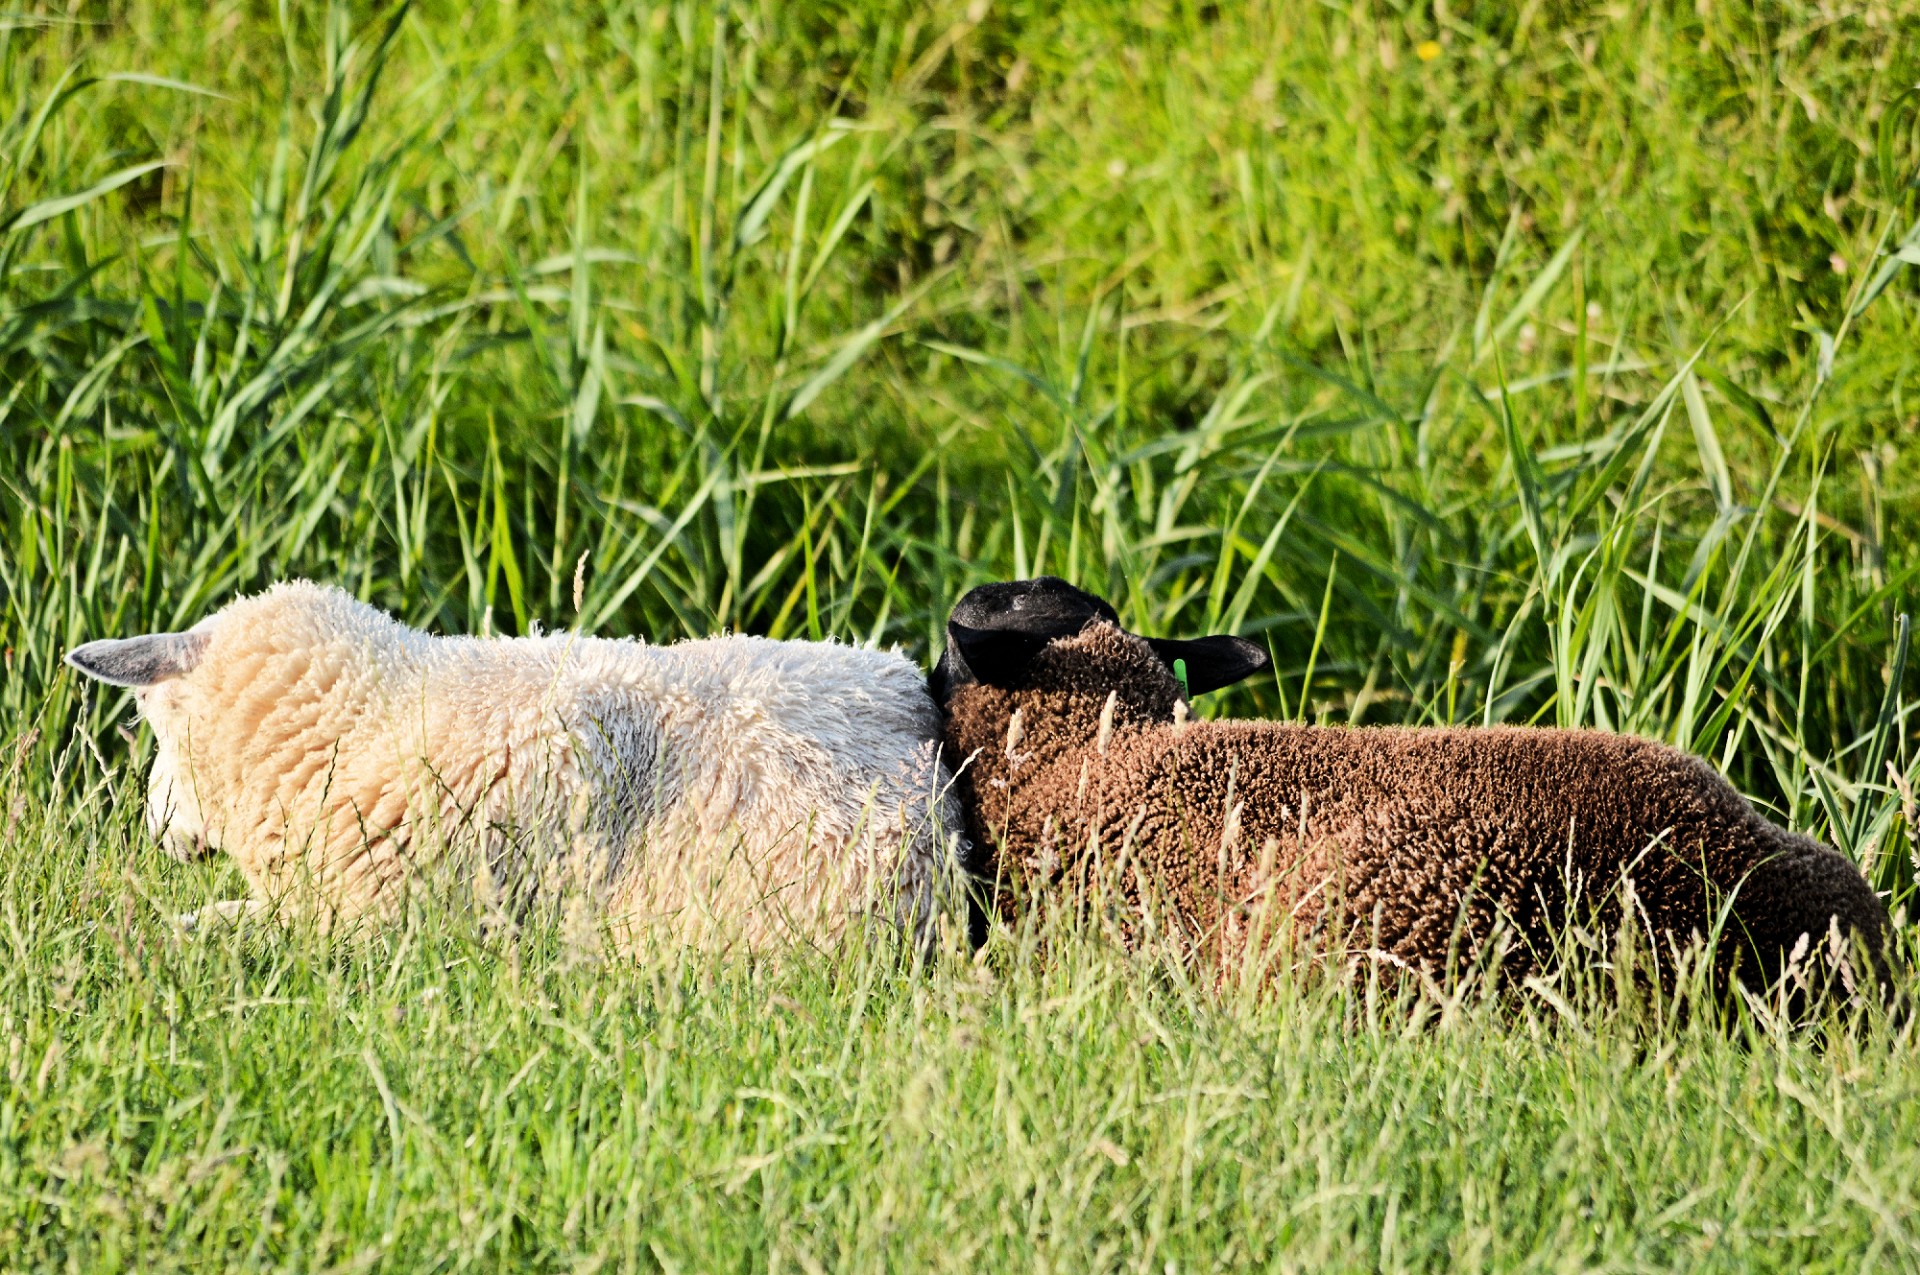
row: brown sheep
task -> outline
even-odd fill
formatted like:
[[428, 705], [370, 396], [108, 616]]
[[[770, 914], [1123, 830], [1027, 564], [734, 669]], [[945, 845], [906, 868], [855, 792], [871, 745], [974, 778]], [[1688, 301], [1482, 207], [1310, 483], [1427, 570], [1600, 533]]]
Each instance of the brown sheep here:
[[944, 746], [957, 780], [979, 877], [1000, 882], [996, 903], [1005, 912], [1024, 891], [1086, 883], [1098, 858], [1128, 902], [1132, 937], [1147, 915], [1224, 974], [1248, 956], [1249, 935], [1290, 929], [1323, 949], [1342, 940], [1386, 963], [1442, 977], [1482, 958], [1501, 922], [1513, 940], [1499, 971], [1517, 983], [1554, 953], [1556, 930], [1571, 918], [1618, 925], [1625, 898], [1653, 936], [1662, 979], [1670, 982], [1675, 952], [1718, 932], [1715, 966], [1758, 988], [1775, 979], [1785, 957], [1854, 935], [1879, 962], [1889, 928], [1885, 907], [1853, 864], [1829, 848], [1767, 822], [1707, 763], [1655, 742], [1597, 732], [1538, 728], [1335, 728], [1260, 721], [1192, 722], [1172, 662], [1184, 660], [1191, 695], [1225, 686], [1267, 666], [1265, 652], [1242, 639], [1148, 640], [1122, 630], [1109, 604], [1052, 577], [975, 588], [953, 609], [947, 649], [929, 682], [945, 713]]

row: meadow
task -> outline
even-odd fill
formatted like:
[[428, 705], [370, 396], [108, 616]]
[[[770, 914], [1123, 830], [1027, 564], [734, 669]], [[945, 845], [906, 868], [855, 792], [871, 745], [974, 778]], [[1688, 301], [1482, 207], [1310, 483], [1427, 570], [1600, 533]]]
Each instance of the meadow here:
[[1642, 733], [1709, 757], [1773, 817], [1851, 854], [1904, 918], [1916, 872], [1913, 605], [1920, 442], [1920, 12], [1899, 3], [1108, 3], [364, 4], [21, 0], [0, 18], [0, 1270], [1910, 1270], [1920, 1266], [1920, 1025], [1878, 1013], [1797, 1030], [1755, 1002], [1717, 1023], [1636, 988], [1631, 943], [1580, 933], [1614, 968], [1514, 998], [1299, 975], [1225, 994], [1045, 916], [918, 968], [865, 949], [631, 966], [576, 933], [486, 934], [460, 914], [426, 914], [371, 940], [277, 931], [185, 939], [167, 918], [236, 890], [232, 870], [165, 859], [140, 822], [145, 737], [126, 697], [63, 671], [60, 654], [86, 638], [184, 626], [230, 597], [292, 574], [338, 582], [411, 622], [448, 631], [831, 636], [937, 656], [947, 607], [973, 583], [1051, 571], [1108, 595], [1141, 633], [1239, 632], [1271, 646], [1274, 672], [1199, 709], [1340, 723], [1536, 722]]

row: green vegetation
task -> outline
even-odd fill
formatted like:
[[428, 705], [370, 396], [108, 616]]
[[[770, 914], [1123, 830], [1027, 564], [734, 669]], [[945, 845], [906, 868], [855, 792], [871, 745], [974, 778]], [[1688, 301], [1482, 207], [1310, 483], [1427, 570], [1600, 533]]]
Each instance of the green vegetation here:
[[1870, 1019], [1794, 1036], [1754, 1010], [1726, 1033], [1603, 988], [1544, 990], [1516, 1007], [1304, 978], [1259, 997], [1201, 991], [1153, 957], [1000, 933], [984, 958], [907, 971], [863, 951], [660, 969], [611, 966], [563, 935], [484, 937], [455, 915], [361, 944], [283, 933], [183, 942], [165, 917], [234, 888], [220, 868], [167, 862], [138, 830], [143, 735], [116, 733], [131, 705], [60, 671], [59, 654], [81, 638], [184, 625], [237, 592], [294, 573], [340, 582], [414, 622], [455, 630], [572, 626], [665, 639], [723, 628], [892, 642], [929, 656], [950, 601], [975, 582], [1051, 570], [1104, 592], [1145, 633], [1234, 629], [1272, 643], [1276, 676], [1206, 708], [1340, 721], [1540, 721], [1638, 731], [1702, 752], [1783, 820], [1840, 846], [1900, 902], [1913, 882], [1911, 669], [1900, 616], [1913, 592], [1920, 419], [1920, 16], [1901, 5], [925, 4], [650, 6], [75, 3], [26, 2], [0, 15], [0, 1032], [0, 1265], [10, 1269], [767, 1269], [1910, 1268], [1920, 1257], [1920, 1027]]

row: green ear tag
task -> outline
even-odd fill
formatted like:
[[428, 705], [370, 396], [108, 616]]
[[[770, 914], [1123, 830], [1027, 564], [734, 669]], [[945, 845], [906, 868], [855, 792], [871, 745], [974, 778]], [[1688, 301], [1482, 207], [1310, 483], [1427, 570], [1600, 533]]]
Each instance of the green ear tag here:
[[1184, 659], [1176, 658], [1173, 663], [1173, 669], [1174, 675], [1179, 684], [1182, 696], [1190, 699], [1186, 666]]

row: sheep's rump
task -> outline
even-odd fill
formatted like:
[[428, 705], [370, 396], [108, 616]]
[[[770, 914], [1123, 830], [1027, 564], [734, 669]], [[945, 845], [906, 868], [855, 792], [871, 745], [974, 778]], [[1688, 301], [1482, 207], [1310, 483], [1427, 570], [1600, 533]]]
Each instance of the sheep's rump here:
[[1022, 783], [1025, 810], [975, 790], [973, 832], [1030, 848], [1018, 866], [1026, 875], [1057, 879], [1097, 827], [1109, 855], [1127, 854], [1157, 892], [1229, 963], [1257, 908], [1265, 927], [1276, 908], [1293, 932], [1360, 946], [1434, 974], [1473, 958], [1501, 921], [1513, 940], [1504, 971], [1520, 975], [1551, 957], [1557, 931], [1569, 922], [1617, 925], [1628, 905], [1655, 938], [1659, 961], [1696, 940], [1716, 936], [1720, 965], [1755, 983], [1770, 978], [1803, 934], [1824, 941], [1833, 922], [1878, 951], [1886, 928], [1884, 908], [1852, 864], [1826, 847], [1768, 823], [1705, 763], [1660, 744], [1609, 734], [1524, 728], [1322, 728], [1261, 723], [1197, 723], [1182, 732], [1168, 725], [1115, 735], [1108, 755], [1072, 749]]

